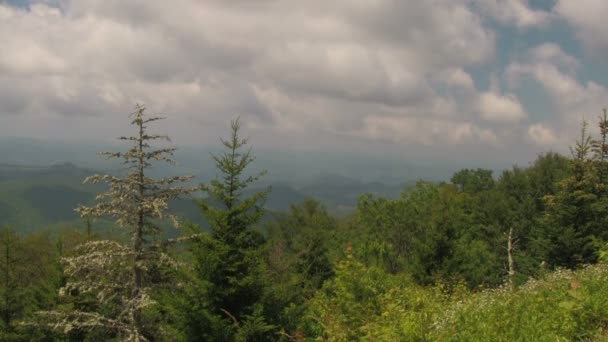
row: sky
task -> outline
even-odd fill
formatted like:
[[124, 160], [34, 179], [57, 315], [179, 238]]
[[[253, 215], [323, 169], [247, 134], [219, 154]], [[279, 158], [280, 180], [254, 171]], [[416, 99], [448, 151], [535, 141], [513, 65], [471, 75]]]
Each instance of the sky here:
[[244, 132], [257, 148], [290, 151], [318, 151], [429, 160], [456, 159], [525, 162], [544, 151], [566, 151], [578, 134], [582, 116], [594, 123], [608, 101], [608, 38], [605, 21], [608, 16], [608, 1], [602, 0], [237, 0], [0, 0], [0, 135], [75, 142], [107, 141], [130, 132], [127, 117], [137, 103], [145, 104], [150, 114], [168, 117], [157, 129], [172, 136], [179, 146], [209, 146], [226, 134], [230, 119], [240, 116]]

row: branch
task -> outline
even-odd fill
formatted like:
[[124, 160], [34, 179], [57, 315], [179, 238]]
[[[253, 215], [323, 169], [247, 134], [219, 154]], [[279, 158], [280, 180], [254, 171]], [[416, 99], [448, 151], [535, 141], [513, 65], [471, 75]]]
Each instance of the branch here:
[[238, 328], [240, 325], [238, 321], [231, 313], [226, 310], [222, 308], [220, 308], [220, 310], [233, 320], [234, 323]]

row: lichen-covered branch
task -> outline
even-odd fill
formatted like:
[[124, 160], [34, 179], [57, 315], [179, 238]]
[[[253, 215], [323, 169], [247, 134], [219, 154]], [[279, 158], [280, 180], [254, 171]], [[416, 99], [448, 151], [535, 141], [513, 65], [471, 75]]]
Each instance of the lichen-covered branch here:
[[64, 271], [67, 281], [60, 291], [62, 297], [90, 296], [94, 302], [87, 305], [87, 310], [49, 311], [40, 313], [41, 317], [46, 317], [48, 326], [66, 333], [77, 330], [105, 329], [119, 335], [123, 339], [129, 341], [147, 341], [156, 334], [148, 330], [142, 320], [142, 310], [155, 302], [150, 298], [151, 288], [156, 285], [149, 281], [147, 273], [156, 266], [175, 267], [175, 263], [157, 246], [165, 244], [154, 240], [160, 230], [157, 221], [168, 219], [178, 228], [177, 218], [168, 212], [168, 203], [176, 198], [198, 191], [199, 187], [187, 187], [179, 185], [193, 180], [191, 176], [179, 176], [157, 179], [147, 176], [145, 171], [155, 162], [175, 163], [172, 158], [175, 148], [169, 147], [154, 149], [148, 142], [158, 140], [170, 141], [168, 136], [148, 133], [146, 124], [161, 119], [144, 115], [145, 107], [138, 105], [131, 115], [136, 135], [119, 139], [133, 144], [126, 152], [105, 152], [100, 154], [109, 158], [121, 158], [128, 167], [129, 173], [124, 177], [96, 174], [84, 179], [88, 183], [105, 183], [108, 187], [107, 191], [96, 196], [97, 203], [91, 206], [79, 206], [76, 210], [81, 216], [89, 218], [110, 217], [131, 239], [129, 245], [114, 241], [89, 241], [75, 249], [73, 256], [63, 258]]

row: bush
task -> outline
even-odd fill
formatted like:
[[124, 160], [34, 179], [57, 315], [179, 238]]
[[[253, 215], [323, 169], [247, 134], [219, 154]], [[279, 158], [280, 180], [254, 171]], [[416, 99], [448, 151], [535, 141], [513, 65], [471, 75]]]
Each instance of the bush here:
[[512, 291], [502, 288], [477, 293], [462, 301], [453, 304], [437, 323], [430, 339], [445, 341], [518, 341], [522, 340], [537, 341], [557, 341], [606, 339], [608, 334], [608, 267], [602, 264], [588, 267], [575, 272], [562, 270], [558, 270], [550, 274], [542, 280], [532, 280], [519, 289]]

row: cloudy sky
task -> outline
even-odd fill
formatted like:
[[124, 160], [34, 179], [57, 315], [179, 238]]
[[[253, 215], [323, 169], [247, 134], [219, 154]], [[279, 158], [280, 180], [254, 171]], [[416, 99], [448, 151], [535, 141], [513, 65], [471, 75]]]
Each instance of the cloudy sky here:
[[608, 16], [608, 0], [235, 0], [0, 0], [0, 135], [46, 139], [103, 141], [125, 133], [126, 116], [136, 103], [145, 103], [151, 113], [168, 116], [161, 130], [172, 135], [180, 145], [203, 145], [213, 143], [226, 131], [228, 120], [239, 115], [257, 147], [314, 151], [340, 151], [409, 156], [525, 160], [544, 150], [565, 151], [576, 135], [582, 115], [594, 121], [608, 102], [608, 38], [605, 21]]

